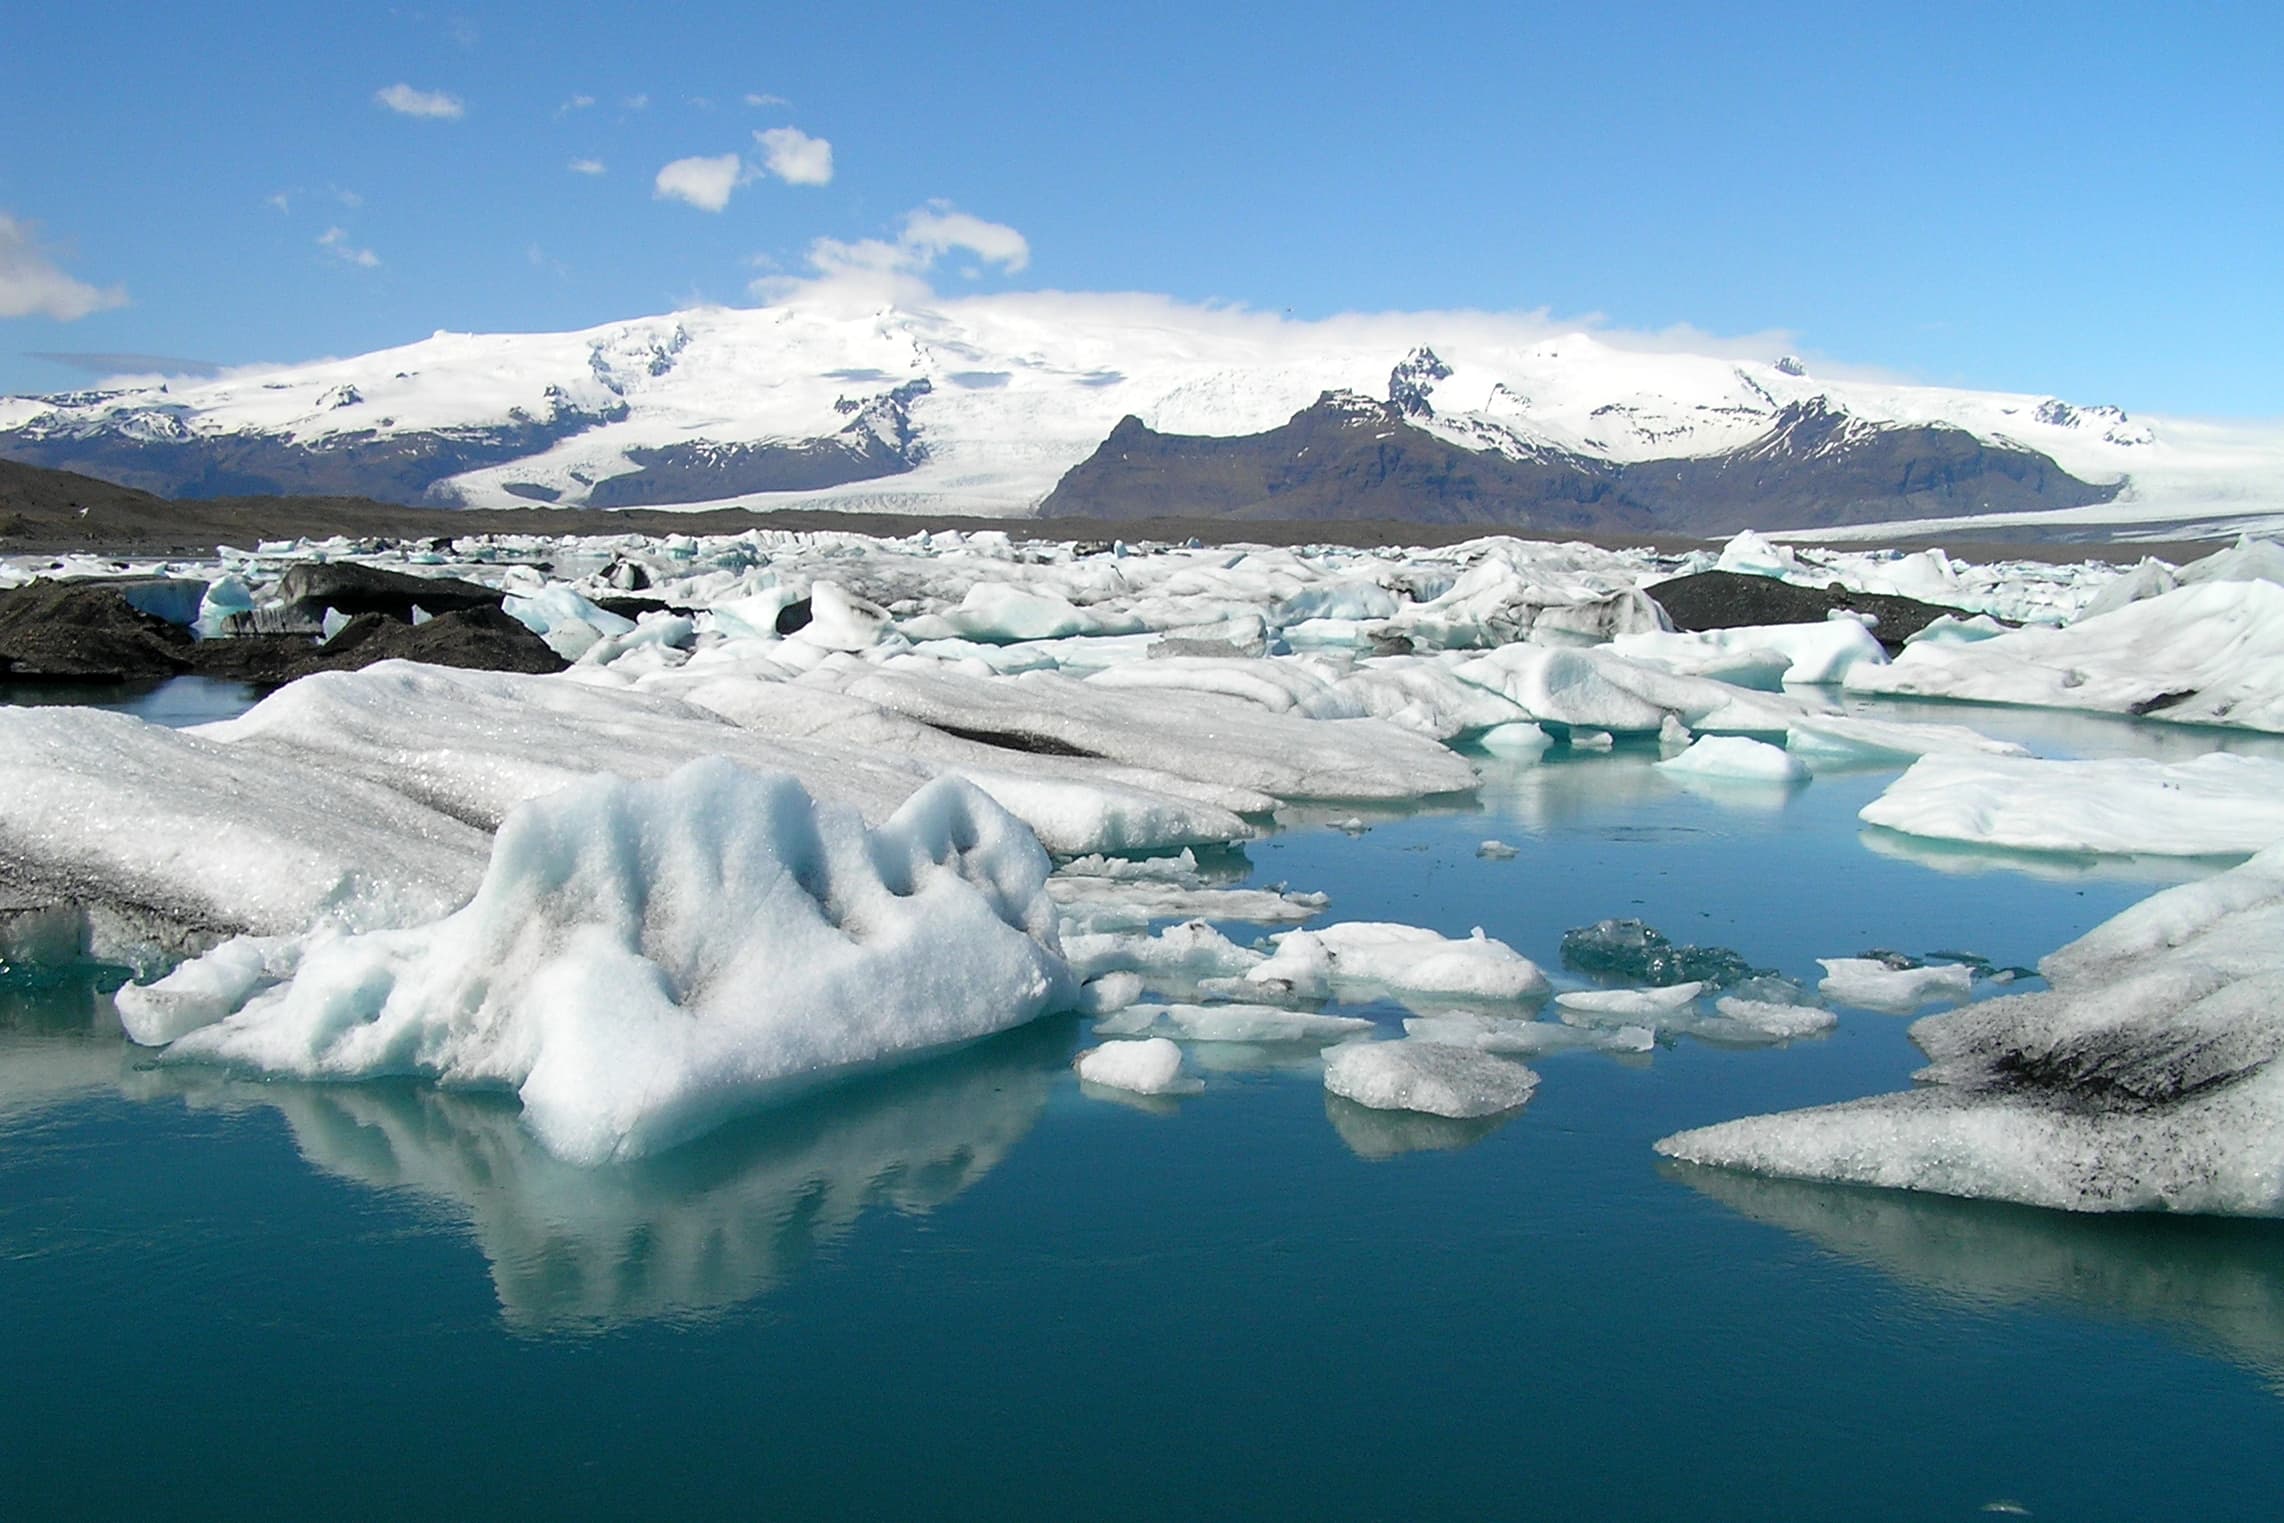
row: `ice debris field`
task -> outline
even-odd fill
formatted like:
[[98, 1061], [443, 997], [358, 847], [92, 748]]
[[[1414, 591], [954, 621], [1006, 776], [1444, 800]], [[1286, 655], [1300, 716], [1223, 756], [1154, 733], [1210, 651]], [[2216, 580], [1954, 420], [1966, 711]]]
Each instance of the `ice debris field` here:
[[[2220, 737], [2284, 733], [2284, 551], [2250, 540], [2186, 566], [2070, 564], [1786, 548], [1751, 535], [1683, 556], [1489, 538], [1434, 550], [1020, 543], [994, 531], [909, 537], [756, 531], [732, 538], [470, 539], [421, 545], [276, 543], [198, 563], [0, 562], [0, 585], [115, 580], [143, 614], [224, 641], [256, 628], [338, 638], [352, 611], [291, 596], [310, 564], [381, 567], [479, 591], [565, 664], [551, 675], [385, 661], [291, 680], [232, 718], [178, 729], [88, 707], [0, 707], [0, 978], [96, 962], [132, 971], [114, 998], [125, 1032], [160, 1061], [335, 1083], [401, 1075], [519, 1097], [524, 1125], [559, 1160], [601, 1166], [672, 1148], [744, 1110], [1066, 1011], [1088, 1024], [1074, 1067], [1083, 1093], [1165, 1104], [1212, 1084], [1217, 1046], [1286, 1050], [1346, 1104], [1462, 1120], [1511, 1115], [1561, 1075], [1525, 1064], [1576, 1051], [1640, 1057], [1682, 1040], [1761, 1048], [1816, 1038], [1842, 1020], [1942, 1008], [1910, 1028], [1931, 1063], [1910, 1092], [1685, 1131], [1658, 1149], [1693, 1164], [2076, 1208], [2275, 1213], [2284, 1187], [2284, 761], [2226, 750]], [[1310, 884], [1249, 885], [1220, 866], [1230, 847], [1279, 830], [1472, 794], [1482, 763], [1648, 749], [1664, 783], [1750, 804], [1850, 771], [1902, 769], [1860, 816], [1871, 836], [2074, 858], [2178, 856], [2196, 873], [2024, 970], [1833, 952], [1813, 987], [1621, 919], [1580, 927], [1558, 947], [1515, 947], [1475, 927], [1355, 919]], [[1800, 623], [1678, 629], [1657, 589], [1705, 573], [1935, 604], [1942, 614], [1903, 634], [1845, 606]], [[1983, 733], [1976, 704], [2094, 711], [2179, 734], [2173, 760], [2045, 755]], [[1525, 869], [1531, 847], [1490, 838], [1479, 855]]]

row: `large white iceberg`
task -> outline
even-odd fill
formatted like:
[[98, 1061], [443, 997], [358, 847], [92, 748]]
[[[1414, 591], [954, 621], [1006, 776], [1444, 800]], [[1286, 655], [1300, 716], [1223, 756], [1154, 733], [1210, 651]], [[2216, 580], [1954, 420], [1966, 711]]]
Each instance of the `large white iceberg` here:
[[1851, 691], [2141, 714], [2165, 720], [2284, 732], [2284, 586], [2264, 580], [2202, 582], [2130, 604], [2062, 628], [2031, 627], [1970, 644], [1915, 644], [1887, 666], [1858, 665], [1843, 680]]
[[2214, 751], [2184, 762], [2168, 764], [2142, 758], [2071, 760], [1959, 755], [1924, 756], [1859, 813], [1864, 822], [1913, 835], [1989, 847], [2065, 852], [2196, 856], [2250, 853], [2284, 838], [2284, 762]]
[[481, 886], [466, 907], [430, 925], [356, 935], [320, 933], [255, 947], [231, 942], [148, 988], [121, 991], [121, 1018], [138, 1041], [173, 1040], [167, 1054], [322, 1080], [419, 1073], [448, 1084], [515, 1089], [533, 1130], [553, 1153], [581, 1164], [638, 1156], [689, 1138], [737, 1110], [781, 1093], [1004, 1030], [1071, 1001], [1073, 980], [1058, 951], [1046, 856], [1026, 829], [972, 786], [948, 779], [926, 785], [874, 831], [850, 808], [819, 804], [790, 777], [752, 773], [717, 758], [692, 764], [659, 781], [586, 781], [517, 808], [503, 824]]
[[2043, 961], [2050, 989], [1981, 1003], [1915, 1023], [1911, 1036], [1931, 1060], [1920, 1089], [1837, 1105], [1729, 1122], [1664, 1138], [1656, 1149], [1671, 1158], [1768, 1174], [1994, 1198], [2087, 1212], [2148, 1209], [2227, 1214], [2272, 1214], [2284, 1209], [2284, 845], [2226, 873], [2159, 892]]
[[[143, 944], [166, 950], [214, 933], [285, 933], [322, 921], [361, 930], [431, 919], [461, 904], [475, 888], [489, 846], [483, 832], [378, 784], [319, 768], [299, 766], [117, 714], [87, 709], [0, 707], [0, 880], [17, 906], [49, 921], [70, 921], [63, 955], [131, 956]], [[0, 923], [0, 946], [13, 934]]]

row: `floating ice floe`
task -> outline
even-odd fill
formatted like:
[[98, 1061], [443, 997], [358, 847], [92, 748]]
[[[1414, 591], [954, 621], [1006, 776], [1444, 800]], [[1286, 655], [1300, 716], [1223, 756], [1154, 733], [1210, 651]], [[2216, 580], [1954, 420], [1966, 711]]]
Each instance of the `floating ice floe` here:
[[2226, 725], [2284, 733], [2284, 587], [2268, 580], [2203, 581], [2059, 628], [2029, 627], [1971, 644], [1913, 645], [1887, 667], [1852, 667], [1843, 682], [1851, 691], [2136, 714], [2174, 722]]
[[1088, 1083], [1144, 1095], [1160, 1095], [1195, 1092], [1203, 1088], [1201, 1081], [1182, 1075], [1182, 1052], [1176, 1043], [1160, 1036], [1135, 1040], [1111, 1040], [1080, 1054], [1073, 1064], [1080, 1078]]
[[1528, 1101], [1538, 1085], [1538, 1075], [1525, 1066], [1474, 1048], [1449, 1046], [1408, 1037], [1398, 1041], [1350, 1043], [1328, 1053], [1323, 1084], [1330, 1093], [1372, 1109], [1416, 1112], [1456, 1119], [1486, 1117], [1514, 1110]]
[[2284, 838], [2284, 762], [2215, 751], [2178, 764], [2135, 758], [2068, 760], [1951, 755], [1923, 757], [1859, 813], [1864, 822], [1911, 835], [1982, 846], [2057, 852], [2198, 856], [2248, 854]]
[[2284, 887], [2284, 847], [2273, 847], [2224, 874], [2165, 890], [2118, 915], [2042, 962], [2049, 990], [1993, 1000], [1914, 1023], [1911, 1036], [1932, 1061], [1912, 1092], [1733, 1122], [1670, 1136], [1656, 1146], [1667, 1157], [1776, 1175], [1994, 1198], [2081, 1211], [2153, 1210], [2268, 1215], [2284, 1209]]
[[1323, 912], [1330, 900], [1322, 893], [1288, 891], [1282, 888], [1222, 888], [1187, 882], [1077, 872], [1074, 864], [1059, 871], [1047, 884], [1067, 927], [1089, 932], [1139, 930], [1154, 920], [1217, 920], [1261, 924], [1289, 924], [1309, 919]]
[[1825, 974], [1818, 989], [1827, 998], [1866, 1009], [1894, 1013], [1908, 1013], [1930, 1003], [1955, 1002], [1971, 996], [1974, 969], [1964, 964], [1939, 964], [1899, 968], [1879, 958], [1820, 959]]
[[421, 1074], [446, 1084], [513, 1089], [548, 1149], [581, 1164], [628, 1158], [676, 1144], [757, 1101], [987, 1035], [1070, 1003], [1076, 985], [1058, 952], [1045, 855], [1022, 825], [973, 787], [949, 778], [927, 785], [870, 832], [852, 809], [816, 803], [790, 776], [757, 774], [715, 758], [655, 781], [589, 780], [517, 808], [502, 825], [481, 885], [466, 907], [427, 925], [350, 935], [326, 930], [256, 946], [230, 942], [150, 986], [120, 991], [121, 1018], [137, 1041], [171, 1041], [166, 1054], [311, 1079]]
[[1274, 953], [1245, 972], [1244, 981], [1261, 987], [1279, 986], [1298, 997], [1328, 997], [1339, 991], [1379, 990], [1410, 997], [1500, 1001], [1532, 1000], [1545, 994], [1549, 982], [1535, 963], [1477, 929], [1468, 938], [1454, 939], [1425, 928], [1382, 922], [1342, 922], [1315, 929], [1281, 933], [1272, 938]]
[[1708, 735], [1697, 738], [1684, 752], [1652, 764], [1674, 776], [1745, 783], [1786, 784], [1807, 780], [1808, 768], [1780, 747], [1745, 737]]
[[1612, 1020], [1655, 1023], [1657, 1017], [1688, 1008], [1708, 985], [1694, 981], [1646, 989], [1565, 991], [1556, 995], [1554, 1001], [1566, 1020], [1574, 1014], [1601, 1025]]
[[1656, 1047], [1656, 1033], [1650, 1026], [1633, 1024], [1583, 1026], [1516, 1017], [1501, 1017], [1468, 1012], [1450, 1012], [1408, 1018], [1402, 1023], [1406, 1035], [1419, 1041], [1500, 1054], [1528, 1057], [1581, 1050], [1628, 1054], [1648, 1053]]
[[1231, 1004], [1133, 1004], [1095, 1023], [1096, 1033], [1105, 1036], [1164, 1036], [1190, 1042], [1252, 1044], [1343, 1041], [1374, 1030], [1374, 1022], [1366, 1018], [1323, 1015], [1267, 1005]]
[[1838, 1017], [1831, 1011], [1817, 1007], [1728, 996], [1716, 1000], [1715, 1007], [1719, 1017], [1771, 1039], [1782, 1040], [1816, 1034], [1833, 1029]]
[[1837, 682], [1856, 664], [1884, 665], [1888, 659], [1879, 642], [1859, 619], [1839, 618], [1816, 624], [1745, 626], [1691, 633], [1657, 631], [1617, 636], [1609, 647], [1620, 656], [1682, 674], [1710, 677], [1754, 687], [1774, 687], [1783, 683], [1822, 684]]

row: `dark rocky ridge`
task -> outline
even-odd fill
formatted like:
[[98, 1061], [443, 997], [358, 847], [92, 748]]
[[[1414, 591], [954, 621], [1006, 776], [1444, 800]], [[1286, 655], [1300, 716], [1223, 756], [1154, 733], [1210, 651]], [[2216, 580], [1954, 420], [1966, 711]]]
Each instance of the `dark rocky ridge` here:
[[840, 407], [851, 419], [837, 434], [824, 438], [727, 444], [704, 440], [624, 452], [641, 469], [595, 482], [587, 494], [587, 505], [601, 509], [711, 501], [749, 494], [816, 490], [908, 472], [928, 457], [909, 415], [910, 403], [933, 389], [924, 376], [863, 402], [844, 399]]
[[592, 412], [558, 401], [546, 417], [518, 412], [501, 425], [385, 434], [376, 429], [350, 431], [308, 442], [265, 432], [195, 435], [166, 409], [146, 409], [132, 415], [138, 431], [65, 422], [16, 430], [0, 441], [12, 461], [96, 476], [135, 489], [194, 499], [276, 494], [351, 495], [410, 503], [459, 500], [439, 483], [460, 472], [528, 457], [582, 431], [627, 416], [625, 403]]
[[1131, 415], [1120, 422], [1092, 457], [1068, 471], [1040, 508], [1044, 519], [1083, 515], [1111, 520], [1181, 511], [1230, 520], [1396, 518], [1426, 523], [1528, 528], [1544, 531], [1646, 531], [1654, 526], [1650, 514], [1616, 494], [1617, 470], [1602, 462], [1553, 451], [1523, 459], [1465, 449], [1410, 423], [1398, 408], [1350, 393], [1327, 393], [1278, 428], [1256, 435], [1232, 437], [1160, 435]]
[[[1948, 425], [1905, 426], [1869, 423], [1814, 401], [1787, 407], [1762, 437], [1724, 454], [1620, 464], [1548, 449], [1516, 458], [1495, 450], [1470, 450], [1417, 425], [1426, 403], [1404, 366], [1391, 381], [1398, 400], [1384, 404], [1349, 393], [1327, 393], [1276, 430], [1236, 437], [1161, 435], [1130, 415], [1088, 459], [1068, 472], [1040, 508], [1042, 518], [1083, 516], [1114, 521], [1184, 511], [1235, 519], [1329, 519], [1385, 516], [1543, 532], [1680, 532], [1710, 535], [1755, 526], [1801, 528], [2096, 504], [2112, 499], [2121, 487], [2081, 482], [2039, 451], [1988, 442]], [[1406, 365], [1432, 375], [1433, 355], [1416, 356]]]

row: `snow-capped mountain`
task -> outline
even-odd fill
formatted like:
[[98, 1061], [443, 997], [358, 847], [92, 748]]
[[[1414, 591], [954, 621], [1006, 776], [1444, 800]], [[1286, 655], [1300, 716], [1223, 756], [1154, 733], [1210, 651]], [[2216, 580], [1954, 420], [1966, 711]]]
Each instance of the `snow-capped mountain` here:
[[[140, 378], [93, 391], [0, 400], [0, 456], [85, 472], [170, 496], [326, 492], [432, 504], [646, 506], [729, 503], [1012, 515], [1054, 511], [1189, 512], [1194, 470], [1165, 477], [1165, 496], [1090, 503], [1082, 490], [1111, 437], [1212, 439], [1227, 492], [1249, 490], [1226, 470], [1237, 440], [1260, 457], [1237, 476], [1292, 477], [1263, 465], [1310, 410], [1330, 406], [1348, 427], [1408, 445], [1409, 467], [1378, 475], [1352, 460], [1345, 481], [1372, 485], [1370, 516], [1407, 516], [1405, 481], [1463, 474], [1476, 484], [1467, 521], [1531, 523], [1521, 483], [1647, 521], [1725, 528], [1724, 515], [1765, 527], [1958, 513], [2071, 509], [2128, 517], [2277, 509], [2284, 447], [2274, 431], [2146, 421], [2056, 398], [1822, 378], [1791, 356], [1754, 360], [1648, 350], [1523, 318], [1473, 313], [1386, 314], [1306, 322], [1140, 296], [1015, 293], [902, 308], [859, 305], [821, 289], [767, 308], [695, 310], [564, 334], [448, 335], [351, 359], [238, 370], [213, 379]], [[1321, 482], [1306, 516], [1367, 515]], [[1278, 511], [1264, 499], [1236, 505], [1261, 517]]]

